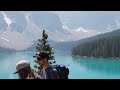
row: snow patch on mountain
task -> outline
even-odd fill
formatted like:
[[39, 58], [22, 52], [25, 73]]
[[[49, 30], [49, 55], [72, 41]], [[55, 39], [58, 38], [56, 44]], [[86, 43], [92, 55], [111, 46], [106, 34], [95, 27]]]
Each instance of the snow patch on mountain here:
[[7, 16], [3, 11], [0, 12], [3, 14], [5, 22], [8, 24], [9, 27], [10, 25], [12, 22], [13, 21], [9, 18]]
[[69, 28], [66, 24], [62, 24], [64, 25], [62, 26], [64, 30], [64, 31], [68, 33], [67, 35], [63, 35], [63, 37], [65, 40], [66, 41], [74, 41], [78, 40], [89, 37], [100, 34], [102, 33], [97, 30], [94, 30], [86, 29], [82, 27], [79, 27], [73, 30]]
[[9, 40], [4, 38], [0, 36], [0, 38], [8, 42], [9, 42]]
[[103, 33], [111, 32], [111, 31], [115, 30], [120, 29], [120, 19], [115, 19], [113, 23], [114, 24], [108, 24], [108, 26], [107, 26], [105, 31]]
[[87, 33], [88, 31], [81, 27], [80, 27], [75, 30], [74, 31], [78, 32]]

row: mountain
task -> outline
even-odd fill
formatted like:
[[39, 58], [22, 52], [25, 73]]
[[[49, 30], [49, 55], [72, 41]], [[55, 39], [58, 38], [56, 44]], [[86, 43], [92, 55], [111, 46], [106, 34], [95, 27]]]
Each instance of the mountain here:
[[114, 30], [114, 31], [101, 34], [97, 35], [96, 35], [92, 37], [87, 38], [75, 41], [65, 42], [58, 42], [53, 45], [54, 47], [54, 48], [62, 50], [72, 50], [72, 48], [77, 46], [78, 45], [88, 42], [95, 40], [98, 40], [100, 38], [108, 38], [116, 36], [120, 36], [120, 29], [116, 30]]
[[75, 44], [74, 47], [71, 48], [72, 54], [72, 55], [76, 56], [77, 55], [81, 56], [96, 57], [102, 57], [107, 58], [105, 57], [109, 58], [107, 57], [113, 57], [117, 58], [115, 57], [120, 57], [120, 51], [119, 53], [120, 49], [119, 47], [120, 43], [120, 29], [116, 30], [114, 30], [114, 31], [102, 34], [100, 34], [90, 38], [88, 38], [78, 41], [80, 43], [77, 43], [75, 47]]
[[79, 56], [77, 55], [81, 56], [94, 57], [101, 58], [99, 57], [106, 58], [120, 58], [120, 46], [119, 48], [120, 44], [120, 36], [111, 36], [113, 37], [102, 38], [104, 37], [97, 39], [93, 40], [79, 45], [73, 48], [72, 51], [72, 55], [75, 56]]
[[[14, 49], [19, 51], [24, 50], [28, 49], [26, 48], [30, 48], [35, 44], [34, 42], [38, 40], [38, 39], [42, 37], [42, 30], [44, 29], [49, 36], [49, 40], [50, 38], [51, 42], [53, 41], [57, 43], [53, 45], [55, 46], [59, 44], [59, 42], [63, 42], [74, 41], [88, 37], [90, 37], [99, 34], [99, 32], [92, 30], [87, 29], [80, 27], [77, 28], [73, 30], [74, 29], [71, 29], [65, 25], [62, 25], [61, 21], [58, 15], [55, 14], [51, 12], [43, 11], [1, 11], [0, 14], [0, 47], [5, 48]], [[60, 47], [55, 47], [58, 48]]]
[[[104, 28], [106, 27], [107, 28], [109, 29], [111, 26], [112, 25], [116, 27], [118, 26], [120, 26], [119, 23], [119, 13], [115, 12], [114, 15], [112, 11], [112, 13], [104, 14], [104, 12], [102, 12], [102, 14], [98, 12], [87, 12], [67, 13], [66, 12], [62, 15], [58, 15], [57, 13], [46, 11], [1, 11], [0, 14], [0, 47], [5, 48], [14, 49], [19, 51], [28, 49], [35, 45], [37, 40], [42, 37], [42, 33], [43, 29], [45, 30], [49, 37], [50, 43], [57, 49], [69, 50], [74, 46], [80, 43], [85, 42], [92, 39], [99, 37], [95, 35], [101, 34], [104, 38], [104, 35], [102, 31], [99, 31], [95, 28], [92, 26], [99, 27], [100, 24], [100, 28], [104, 26], [104, 23], [106, 23]], [[105, 15], [106, 18], [108, 15], [107, 22], [105, 19], [100, 19]], [[110, 23], [108, 22], [109, 20], [111, 24], [109, 27], [109, 28], [107, 27], [106, 26], [106, 25]], [[64, 18], [69, 19], [67, 22]], [[117, 25], [115, 23], [114, 25], [114, 20], [116, 21]], [[95, 25], [96, 22], [98, 25]], [[88, 20], [89, 22], [85, 21]], [[105, 20], [105, 22], [102, 21]], [[92, 37], [92, 36], [94, 36], [96, 37]], [[82, 24], [87, 24], [85, 25]], [[112, 21], [111, 19], [112, 17]], [[90, 24], [90, 28], [89, 26]]]
[[62, 26], [58, 16], [52, 13], [48, 12], [44, 11], [46, 12], [40, 11], [42, 12], [31, 12], [15, 11], [1, 11], [0, 14], [0, 43], [0, 47], [5, 48], [13, 49], [18, 50], [24, 50], [30, 47], [34, 44], [34, 41], [37, 41], [38, 38], [41, 38], [42, 32], [42, 31], [44, 28], [49, 35], [49, 38], [52, 40], [56, 40], [61, 41], [62, 38], [58, 35], [56, 34], [58, 33], [62, 33]]
[[102, 32], [110, 30], [114, 30], [120, 28], [120, 12], [118, 11], [52, 11], [52, 12], [57, 14], [57, 16], [58, 14], [60, 18], [62, 23], [66, 23], [69, 28], [74, 29], [79, 28], [77, 27], [88, 28], [92, 30], [102, 31]]
[[6, 52], [16, 52], [18, 50], [6, 48], [0, 47], [0, 52], [3, 52], [1, 53]]
[[33, 11], [31, 17], [30, 18], [36, 25], [48, 30], [51, 32], [57, 32], [58, 31], [63, 33], [62, 30], [62, 25], [60, 21], [59, 16], [58, 16], [55, 14], [49, 12], [43, 11], [37, 12], [39, 11]]
[[[11, 30], [17, 31], [17, 32], [22, 33], [25, 29], [26, 28], [27, 22], [26, 22], [26, 19], [24, 13], [20, 12], [21, 11], [11, 12], [11, 11], [5, 11], [1, 13], [4, 15], [4, 19], [5, 17], [8, 18], [5, 20], [9, 27], [9, 24], [10, 24], [10, 28], [11, 28]], [[9, 22], [9, 23], [8, 23]]]
[[[55, 50], [64, 50], [64, 48], [62, 49], [62, 48], [59, 44], [62, 42], [56, 42], [52, 40], [48, 39], [48, 41], [49, 45], [55, 49]], [[39, 42], [38, 41], [34, 41], [34, 44], [30, 47], [24, 50], [25, 51], [36, 51], [36, 46], [37, 46]], [[48, 37], [49, 37], [49, 36], [48, 35]]]
[[[62, 30], [62, 26], [60, 21], [59, 16], [56, 15], [52, 13], [45, 11], [38, 11], [40, 12], [36, 11], [30, 12], [10, 11], [1, 11], [0, 15], [1, 14], [3, 14], [2, 20], [4, 18], [8, 18], [11, 23], [10, 24], [10, 29], [11, 27], [13, 31], [14, 30], [18, 32], [22, 32], [27, 28], [25, 27], [29, 24], [27, 23], [32, 23], [36, 25], [36, 26], [40, 28], [49, 30], [51, 32], [57, 32], [57, 31], [61, 32]], [[4, 19], [4, 21], [8, 24], [7, 22], [9, 21]]]
[[85, 38], [94, 36], [100, 34], [101, 32], [94, 30], [87, 29], [85, 28], [79, 27], [75, 29], [74, 30], [69, 28], [68, 26], [64, 25], [63, 24], [63, 29], [67, 34], [62, 35], [63, 38], [65, 38], [65, 41], [75, 41]]
[[87, 38], [80, 40], [79, 41], [79, 42], [84, 41], [81, 43], [89, 41], [96, 39], [103, 38], [107, 38], [115, 36], [119, 36], [120, 34], [120, 29], [116, 29], [118, 30], [112, 30], [114, 31], [103, 33], [98, 35], [92, 36], [94, 37]]

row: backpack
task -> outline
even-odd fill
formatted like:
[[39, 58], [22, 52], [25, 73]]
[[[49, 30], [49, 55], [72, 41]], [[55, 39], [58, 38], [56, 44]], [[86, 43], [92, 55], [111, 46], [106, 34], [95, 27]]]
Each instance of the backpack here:
[[53, 66], [58, 72], [60, 80], [61, 79], [68, 79], [69, 72], [69, 68], [68, 68], [64, 65], [60, 65], [56, 64], [58, 65], [53, 65]]

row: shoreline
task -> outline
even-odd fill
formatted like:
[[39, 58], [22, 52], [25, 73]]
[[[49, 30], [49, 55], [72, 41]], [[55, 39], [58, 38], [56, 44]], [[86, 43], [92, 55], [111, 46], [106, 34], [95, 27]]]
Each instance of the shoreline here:
[[116, 57], [105, 57], [107, 58], [103, 57], [95, 57], [83, 56], [75, 55], [71, 55], [72, 57], [81, 58], [95, 58], [96, 60], [96, 58], [109, 59], [119, 59], [120, 61], [120, 58]]

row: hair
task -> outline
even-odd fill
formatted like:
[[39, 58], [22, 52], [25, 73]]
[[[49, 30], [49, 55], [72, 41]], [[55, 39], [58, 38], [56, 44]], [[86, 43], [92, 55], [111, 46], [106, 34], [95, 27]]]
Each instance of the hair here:
[[28, 75], [29, 73], [30, 75], [31, 69], [29, 65], [28, 67], [26, 67], [20, 70], [19, 71], [18, 76], [19, 74], [19, 79], [26, 79]]
[[49, 54], [45, 52], [41, 52], [39, 55], [42, 59], [47, 58], [48, 61], [49, 59]]

